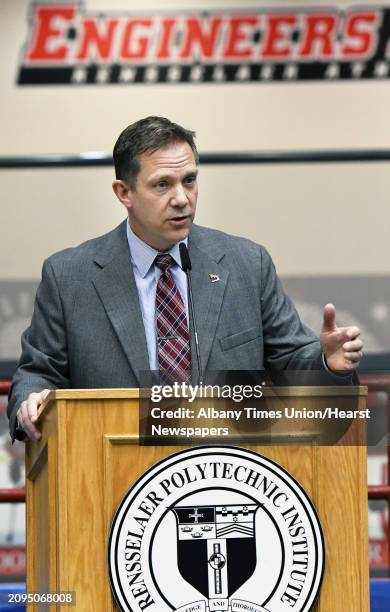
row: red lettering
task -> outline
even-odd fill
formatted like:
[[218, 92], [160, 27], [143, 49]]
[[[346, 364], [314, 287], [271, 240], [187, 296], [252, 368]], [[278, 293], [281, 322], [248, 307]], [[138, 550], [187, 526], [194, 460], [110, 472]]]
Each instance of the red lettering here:
[[147, 54], [149, 40], [149, 36], [141, 36], [137, 35], [137, 29], [144, 27], [149, 29], [152, 24], [152, 19], [148, 18], [140, 18], [138, 19], [133, 19], [128, 22], [124, 33], [120, 55], [122, 59], [138, 59], [145, 58]]
[[201, 19], [193, 17], [186, 20], [186, 27], [183, 45], [180, 55], [180, 57], [184, 59], [193, 58], [197, 56], [201, 58], [206, 59], [214, 57], [222, 20], [220, 17], [212, 17], [207, 24], [207, 32], [200, 20]]
[[118, 21], [117, 19], [108, 19], [103, 22], [99, 22], [92, 18], [87, 18], [82, 21], [82, 27], [79, 51], [76, 56], [77, 59], [82, 60], [90, 59], [97, 60], [106, 60], [111, 59], [114, 36]]
[[348, 40], [341, 46], [341, 53], [343, 57], [349, 58], [359, 56], [367, 56], [372, 53], [376, 46], [378, 18], [378, 13], [370, 12], [364, 12], [347, 16], [345, 28], [345, 38]]
[[265, 58], [269, 59], [289, 57], [292, 53], [291, 28], [297, 24], [297, 17], [294, 15], [268, 15], [266, 23], [266, 32], [264, 44], [261, 54]]
[[256, 25], [258, 20], [256, 16], [235, 16], [230, 18], [229, 23], [229, 30], [227, 44], [223, 54], [224, 58], [249, 58], [253, 53], [253, 42], [251, 41], [252, 27]]
[[44, 61], [63, 60], [67, 58], [69, 50], [64, 35], [65, 25], [73, 20], [76, 10], [74, 7], [37, 7], [35, 15], [35, 28], [33, 36], [33, 41], [31, 50], [27, 54], [27, 59], [34, 61]]
[[335, 39], [337, 24], [337, 16], [333, 14], [325, 14], [307, 15], [303, 15], [305, 25], [303, 41], [298, 55], [303, 58], [313, 57], [318, 58], [328, 58], [334, 56]]
[[159, 45], [156, 55], [157, 59], [167, 59], [171, 56], [172, 34], [176, 23], [176, 19], [172, 18], [166, 18], [161, 21], [161, 33]]

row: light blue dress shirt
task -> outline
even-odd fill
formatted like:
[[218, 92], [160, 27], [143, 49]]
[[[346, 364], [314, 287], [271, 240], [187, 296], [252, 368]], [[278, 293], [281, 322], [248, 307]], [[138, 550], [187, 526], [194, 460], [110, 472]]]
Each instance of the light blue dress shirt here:
[[[162, 272], [154, 263], [158, 251], [154, 249], [136, 236], [127, 222], [127, 235], [132, 265], [136, 284], [146, 337], [150, 370], [159, 371], [158, 360], [156, 314], [155, 304], [157, 284]], [[185, 306], [187, 321], [189, 321], [188, 305], [187, 280], [186, 274], [182, 269], [179, 248], [179, 242], [168, 251], [174, 260], [171, 270], [177, 287], [182, 297]], [[353, 376], [350, 372], [336, 373], [328, 368], [324, 353], [322, 353], [323, 364], [325, 369], [336, 378]], [[187, 245], [187, 237], [183, 242]]]
[[[142, 315], [148, 350], [149, 364], [151, 370], [158, 370], [157, 330], [156, 321], [156, 309], [155, 305], [157, 284], [162, 272], [154, 263], [156, 256], [159, 252], [147, 244], [134, 234], [127, 222], [127, 235], [133, 271], [138, 292], [138, 296]], [[174, 263], [171, 268], [173, 277], [184, 303], [188, 323], [188, 307], [187, 278], [185, 273], [181, 267], [181, 261], [179, 247], [179, 242], [167, 252], [173, 257]], [[187, 237], [183, 242], [187, 245]]]

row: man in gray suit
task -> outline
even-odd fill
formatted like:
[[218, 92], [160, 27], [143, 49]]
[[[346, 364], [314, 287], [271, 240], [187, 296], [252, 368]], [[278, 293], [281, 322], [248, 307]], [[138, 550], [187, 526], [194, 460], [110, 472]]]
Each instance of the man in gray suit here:
[[156, 322], [156, 293], [163, 273], [157, 264], [159, 253], [170, 254], [170, 282], [181, 306], [180, 318], [188, 337], [188, 352], [192, 370], [196, 370], [193, 330], [188, 323], [187, 279], [181, 267], [178, 244], [182, 241], [187, 242], [192, 264], [192, 282], [202, 364], [206, 370], [322, 369], [349, 375], [358, 365], [362, 354], [362, 344], [357, 327], [337, 328], [334, 305], [325, 305], [323, 327], [320, 340], [301, 321], [291, 301], [284, 293], [270, 256], [263, 247], [245, 239], [193, 225], [198, 193], [198, 157], [193, 133], [161, 117], [148, 117], [126, 128], [119, 137], [114, 149], [116, 179], [113, 183], [113, 191], [128, 211], [128, 219], [110, 233], [54, 255], [45, 261], [31, 324], [22, 337], [22, 357], [14, 378], [8, 406], [11, 436], [21, 439], [27, 434], [31, 439], [39, 439], [40, 433], [35, 424], [38, 408], [52, 388], [107, 388], [140, 386], [142, 372], [161, 369], [161, 340]]

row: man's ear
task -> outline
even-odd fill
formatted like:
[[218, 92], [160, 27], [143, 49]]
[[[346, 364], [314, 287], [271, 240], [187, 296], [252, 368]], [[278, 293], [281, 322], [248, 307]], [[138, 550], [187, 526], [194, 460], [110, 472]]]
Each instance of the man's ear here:
[[117, 179], [113, 181], [112, 186], [114, 192], [119, 201], [128, 209], [130, 209], [132, 205], [131, 190], [127, 183], [125, 181]]

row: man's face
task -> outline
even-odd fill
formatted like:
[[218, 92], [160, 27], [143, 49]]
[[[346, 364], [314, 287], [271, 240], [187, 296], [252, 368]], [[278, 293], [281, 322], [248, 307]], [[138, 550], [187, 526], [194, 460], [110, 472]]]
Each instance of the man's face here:
[[197, 178], [197, 168], [191, 146], [186, 142], [178, 142], [151, 153], [147, 152], [139, 156], [140, 169], [136, 179], [135, 190], [128, 190], [128, 204], [125, 204], [128, 210], [130, 226], [135, 234], [145, 242], [157, 250], [167, 250], [187, 236], [190, 230], [195, 214], [198, 193]]

